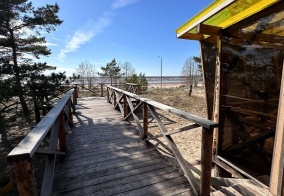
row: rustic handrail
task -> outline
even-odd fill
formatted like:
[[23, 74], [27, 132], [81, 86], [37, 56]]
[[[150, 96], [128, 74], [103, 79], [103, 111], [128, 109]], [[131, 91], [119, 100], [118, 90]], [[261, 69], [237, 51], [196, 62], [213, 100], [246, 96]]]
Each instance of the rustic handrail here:
[[[33, 172], [33, 168], [31, 160], [35, 154], [47, 155], [47, 159], [45, 169], [42, 185], [41, 195], [51, 195], [53, 178], [53, 174], [54, 172], [56, 155], [61, 155], [65, 154], [67, 150], [66, 141], [67, 125], [73, 125], [73, 115], [71, 114], [75, 112], [75, 105], [77, 102], [77, 98], [78, 94], [76, 85], [73, 89], [69, 90], [65, 95], [28, 134], [8, 155], [7, 158], [8, 161], [13, 162], [14, 166], [14, 170], [16, 178], [17, 187], [20, 195], [37, 195], [36, 184], [35, 178]], [[45, 149], [41, 149], [40, 146], [42, 142], [46, 137], [50, 132], [49, 142], [49, 146]], [[57, 149], [57, 142], [59, 139], [59, 149]]]
[[[101, 97], [104, 97], [105, 96], [104, 92], [106, 91], [108, 84], [112, 84], [110, 83], [98, 83], [94, 86], [92, 86], [94, 87], [90, 89], [85, 87], [86, 86], [79, 85], [81, 88], [91, 92], [97, 92], [98, 95], [99, 93]], [[116, 86], [123, 86], [124, 88], [125, 84], [116, 84]]]
[[141, 89], [140, 84], [132, 83], [127, 83], [125, 84], [126, 88], [126, 92], [127, 90], [128, 92], [140, 95], [141, 93]]
[[[204, 118], [193, 115], [183, 111], [161, 103], [145, 98], [139, 96], [130, 92], [110, 86], [107, 86], [107, 102], [112, 103], [115, 109], [119, 109], [123, 116], [126, 121], [132, 115], [136, 123], [141, 136], [144, 139], [146, 139], [148, 135], [148, 111], [150, 111], [157, 122], [158, 126], [175, 156], [180, 166], [183, 171], [185, 176], [188, 180], [192, 187], [195, 194], [198, 195], [210, 195], [211, 179], [212, 155], [213, 129], [219, 125], [214, 122]], [[201, 179], [200, 186], [197, 186], [195, 178], [188, 165], [181, 154], [178, 148], [172, 139], [171, 135], [179, 132], [189, 130], [197, 127], [202, 126], [202, 136], [201, 159]], [[168, 131], [156, 111], [155, 108], [163, 110], [178, 116], [190, 121], [195, 124], [171, 131]], [[143, 121], [142, 126], [138, 117], [136, 113], [143, 105]], [[134, 108], [133, 102], [137, 105]]]

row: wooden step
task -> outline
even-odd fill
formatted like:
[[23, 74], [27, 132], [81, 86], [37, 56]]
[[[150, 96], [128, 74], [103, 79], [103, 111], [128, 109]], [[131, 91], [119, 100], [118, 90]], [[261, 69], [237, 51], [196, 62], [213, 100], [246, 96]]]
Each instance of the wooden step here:
[[269, 191], [268, 188], [261, 187], [257, 185], [250, 180], [246, 180], [242, 182], [241, 183], [232, 185], [228, 187], [215, 191], [210, 194], [212, 196], [221, 196], [230, 195], [234, 196], [249, 195], [253, 195], [258, 196], [256, 195], [268, 196], [272, 196]]
[[222, 189], [228, 187], [233, 186], [231, 185], [239, 184], [246, 181], [250, 181], [250, 179], [246, 179], [230, 178], [214, 177], [211, 178], [212, 186], [215, 190], [217, 190]]

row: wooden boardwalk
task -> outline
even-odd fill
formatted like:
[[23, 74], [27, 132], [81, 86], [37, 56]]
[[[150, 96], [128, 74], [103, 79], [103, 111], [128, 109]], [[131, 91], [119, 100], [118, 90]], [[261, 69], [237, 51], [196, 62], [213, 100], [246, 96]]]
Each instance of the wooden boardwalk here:
[[74, 120], [75, 124], [71, 132], [67, 137], [68, 152], [64, 159], [57, 163], [53, 185], [53, 195], [136, 195], [193, 195], [191, 188], [187, 180], [180, 171], [173, 167], [168, 160], [163, 157], [152, 145], [146, 143], [141, 140], [135, 127], [122, 120], [121, 114], [115, 110], [107, 102], [105, 98], [92, 97], [80, 99], [77, 106], [77, 112]]

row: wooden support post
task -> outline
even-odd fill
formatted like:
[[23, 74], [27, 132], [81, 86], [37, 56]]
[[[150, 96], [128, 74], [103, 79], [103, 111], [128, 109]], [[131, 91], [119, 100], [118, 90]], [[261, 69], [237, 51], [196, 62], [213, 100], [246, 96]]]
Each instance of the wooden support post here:
[[[45, 167], [44, 175], [41, 190], [41, 195], [52, 195], [52, 190], [54, 173], [56, 158], [56, 154], [49, 154], [48, 156], [47, 154], [47, 159]], [[55, 152], [57, 152], [57, 145], [59, 129], [60, 117], [58, 117], [51, 129], [50, 140], [49, 146], [49, 150], [51, 150]]]
[[75, 96], [76, 96], [75, 92], [74, 91], [73, 95], [73, 102], [71, 102], [71, 106], [73, 111], [73, 114], [75, 114], [76, 110], [75, 98], [76, 100], [78, 99], [74, 97]]
[[[73, 95], [73, 99], [74, 105], [77, 105], [78, 89], [77, 85], [75, 85]], [[75, 107], [74, 106], [74, 108], [75, 108]]]
[[109, 91], [109, 87], [107, 87], [107, 102], [110, 103], [109, 96], [110, 98]]
[[17, 185], [19, 195], [36, 196], [37, 194], [36, 183], [35, 179], [34, 174], [32, 163], [27, 159], [23, 159], [25, 160], [21, 160], [14, 162], [14, 168]]
[[113, 92], [113, 106], [115, 107], [117, 102], [116, 97], [115, 89], [114, 91], [113, 89], [114, 94]]
[[141, 86], [139, 84], [138, 89], [138, 93], [136, 94], [140, 95], [141, 93]]
[[103, 94], [103, 83], [100, 84], [101, 88], [101, 97], [105, 96]]
[[[270, 193], [273, 195], [283, 195], [284, 187], [284, 161], [283, 163], [284, 155], [284, 70], [283, 68], [282, 75], [281, 86], [279, 98], [279, 102], [277, 119], [276, 128], [275, 139], [274, 143], [273, 156], [271, 169], [270, 180]], [[283, 65], [284, 67], [284, 63], [283, 61]]]
[[60, 151], [67, 152], [66, 136], [65, 126], [65, 122], [64, 111], [62, 111], [60, 115], [60, 119], [59, 132], [59, 143]]
[[123, 108], [124, 112], [123, 110], [124, 113], [123, 116], [125, 119], [128, 114], [128, 107], [126, 95], [124, 95], [123, 98], [123, 105], [124, 103]]
[[211, 182], [211, 178], [212, 158], [212, 152], [213, 134], [213, 130], [210, 130], [203, 127], [202, 130], [202, 137], [201, 156], [201, 174], [200, 191], [200, 195], [205, 196], [210, 195]]
[[79, 98], [79, 87], [80, 86], [76, 85], [77, 89], [76, 87], [77, 91], [76, 92], [77, 98]]
[[[222, 55], [221, 57], [222, 49], [222, 34], [221, 32], [219, 38], [218, 36], [217, 48], [218, 50], [216, 58], [215, 80], [214, 98], [213, 109], [213, 118], [212, 116], [213, 121], [219, 124], [220, 119], [221, 103], [221, 71]], [[221, 150], [222, 140], [220, 139], [223, 135], [219, 132], [219, 128], [215, 128], [214, 130], [213, 137], [214, 141], [213, 146], [213, 150], [215, 154], [218, 154], [218, 150]]]
[[[71, 107], [72, 109], [72, 103], [71, 96], [68, 102], [69, 107], [68, 108], [68, 115], [70, 120], [73, 126], [73, 117]], [[75, 113], [74, 109], [75, 111], [75, 107], [73, 107], [73, 110]], [[74, 103], [73, 105], [75, 105]]]
[[144, 103], [143, 114], [143, 128], [144, 132], [143, 133], [143, 137], [141, 138], [146, 139], [148, 136], [148, 108], [146, 103]]

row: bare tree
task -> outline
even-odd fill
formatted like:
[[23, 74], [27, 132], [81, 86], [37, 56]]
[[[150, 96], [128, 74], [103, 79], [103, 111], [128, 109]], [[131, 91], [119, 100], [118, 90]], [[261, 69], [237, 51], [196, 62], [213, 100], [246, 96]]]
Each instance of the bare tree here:
[[186, 81], [185, 79], [186, 84], [190, 87], [189, 94], [190, 97], [192, 90], [192, 86], [194, 83], [196, 87], [197, 85], [197, 79], [199, 71], [199, 64], [195, 58], [196, 57], [188, 57], [185, 62], [182, 70], [181, 75], [186, 77]]
[[80, 77], [79, 79], [82, 86], [84, 87], [85, 83], [86, 81], [88, 86], [90, 88], [91, 88], [95, 75], [96, 77], [96, 72], [95, 67], [94, 65], [87, 61], [86, 61], [79, 64], [79, 68], [77, 69], [76, 70]]
[[120, 66], [122, 74], [123, 72], [125, 76], [125, 80], [127, 80], [128, 77], [133, 75], [134, 73], [135, 75], [135, 68], [133, 68], [130, 62], [126, 61], [121, 65]]

